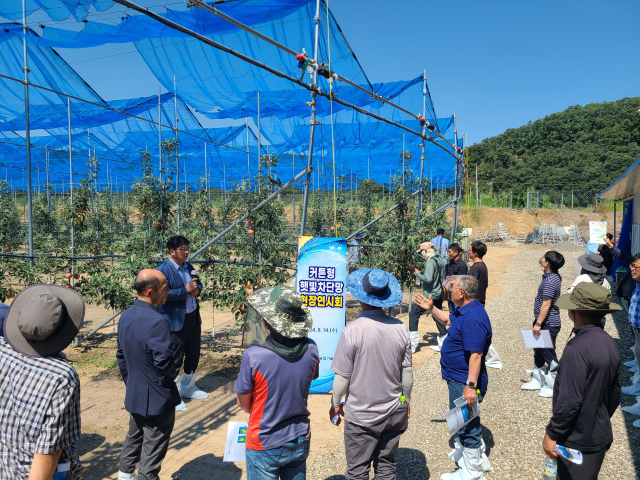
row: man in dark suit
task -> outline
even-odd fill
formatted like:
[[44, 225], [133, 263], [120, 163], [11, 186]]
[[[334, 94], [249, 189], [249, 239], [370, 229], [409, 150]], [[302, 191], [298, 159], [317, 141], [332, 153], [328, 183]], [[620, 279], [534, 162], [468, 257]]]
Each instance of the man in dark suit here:
[[[182, 236], [173, 236], [167, 240], [167, 248], [170, 258], [157, 268], [166, 276], [169, 289], [166, 304], [158, 306], [158, 311], [163, 314], [169, 322], [171, 329], [171, 340], [177, 372], [178, 374], [184, 360], [184, 374], [181, 379], [176, 381], [180, 395], [184, 398], [201, 399], [207, 398], [208, 394], [198, 389], [195, 384], [200, 354], [201, 340], [201, 321], [197, 299], [202, 289], [202, 285], [194, 268], [187, 260], [189, 256], [189, 240]], [[187, 411], [186, 405], [182, 401], [176, 410]]]
[[[175, 421], [175, 407], [181, 402], [175, 383], [176, 367], [174, 362], [169, 325], [163, 315], [156, 310], [157, 306], [165, 303], [168, 292], [166, 277], [156, 270], [144, 269], [137, 275], [134, 285], [139, 297], [134, 304], [122, 314], [118, 327], [118, 340], [117, 361], [126, 387], [125, 408], [130, 414], [129, 429], [120, 455], [118, 480], [158, 480], [162, 462], [167, 452], [170, 437]], [[134, 475], [135, 465], [139, 462], [138, 478]]]

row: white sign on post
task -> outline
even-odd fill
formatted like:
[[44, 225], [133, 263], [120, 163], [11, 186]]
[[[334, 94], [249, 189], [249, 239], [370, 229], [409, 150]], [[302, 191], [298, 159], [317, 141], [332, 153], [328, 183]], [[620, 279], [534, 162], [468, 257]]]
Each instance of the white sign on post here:
[[598, 222], [590, 221], [589, 226], [590, 242], [597, 244], [605, 244], [604, 238], [605, 238], [607, 231], [607, 222]]

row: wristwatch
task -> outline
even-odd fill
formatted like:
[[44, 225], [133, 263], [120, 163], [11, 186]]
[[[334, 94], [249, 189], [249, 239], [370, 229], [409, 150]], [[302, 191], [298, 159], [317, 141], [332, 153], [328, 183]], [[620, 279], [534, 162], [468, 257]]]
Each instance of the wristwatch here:
[[540, 327], [542, 326], [542, 324], [538, 322], [537, 323], [536, 321], [535, 326]]
[[477, 388], [477, 384], [476, 383], [471, 381], [468, 381], [467, 380], [466, 385], [473, 389], [475, 389]]

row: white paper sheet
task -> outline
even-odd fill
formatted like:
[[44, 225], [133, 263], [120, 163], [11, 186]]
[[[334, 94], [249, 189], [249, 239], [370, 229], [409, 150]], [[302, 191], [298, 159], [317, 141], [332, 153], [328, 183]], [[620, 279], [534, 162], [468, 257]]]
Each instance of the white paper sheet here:
[[458, 406], [451, 410], [445, 413], [445, 417], [449, 429], [449, 433], [452, 434], [462, 428], [467, 423], [477, 416], [479, 415], [479, 405], [477, 402], [472, 409], [466, 405]]
[[228, 422], [228, 427], [223, 462], [244, 462], [246, 458], [245, 456], [248, 422]]
[[533, 330], [521, 330], [522, 337], [524, 342], [525, 348], [553, 348], [553, 344], [548, 330], [541, 330], [541, 335], [537, 336], [533, 334]]
[[589, 226], [590, 242], [597, 244], [605, 244], [604, 239], [606, 235], [607, 231], [607, 222], [599, 222], [589, 221]]

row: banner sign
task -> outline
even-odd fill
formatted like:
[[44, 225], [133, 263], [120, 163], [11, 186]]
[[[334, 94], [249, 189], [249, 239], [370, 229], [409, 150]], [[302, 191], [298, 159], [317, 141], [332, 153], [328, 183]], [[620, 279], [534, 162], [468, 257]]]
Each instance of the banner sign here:
[[310, 393], [327, 393], [332, 390], [334, 373], [330, 369], [331, 364], [341, 333], [345, 326], [346, 310], [346, 264], [347, 244], [345, 239], [314, 237], [300, 237], [299, 241], [296, 286], [305, 304], [309, 306], [313, 319], [313, 327], [308, 336], [318, 345], [320, 359], [319, 370], [319, 378], [313, 381], [310, 389]]
[[605, 244], [604, 239], [606, 235], [607, 231], [607, 222], [599, 222], [589, 221], [589, 226], [590, 242], [597, 244]]

